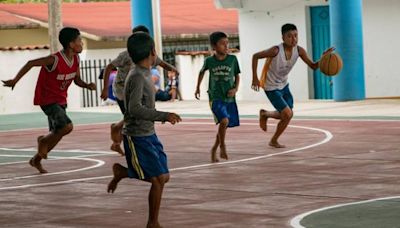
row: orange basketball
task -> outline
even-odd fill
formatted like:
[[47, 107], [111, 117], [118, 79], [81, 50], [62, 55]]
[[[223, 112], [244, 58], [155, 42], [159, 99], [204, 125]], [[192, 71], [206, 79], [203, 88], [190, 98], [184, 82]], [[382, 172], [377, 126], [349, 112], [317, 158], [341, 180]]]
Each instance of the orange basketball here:
[[341, 70], [343, 66], [343, 63], [341, 57], [336, 53], [330, 53], [322, 56], [319, 62], [319, 67], [322, 73], [323, 73], [328, 76], [334, 76], [338, 74]]

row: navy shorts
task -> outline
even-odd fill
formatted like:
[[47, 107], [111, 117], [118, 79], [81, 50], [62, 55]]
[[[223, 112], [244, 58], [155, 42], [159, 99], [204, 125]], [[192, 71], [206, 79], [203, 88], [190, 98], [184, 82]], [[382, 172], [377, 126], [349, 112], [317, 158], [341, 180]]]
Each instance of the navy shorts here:
[[68, 124], [72, 123], [71, 119], [67, 116], [66, 111], [66, 109], [67, 105], [54, 104], [50, 104], [48, 105], [40, 106], [42, 110], [46, 115], [48, 117], [49, 131], [55, 133], [63, 128]]
[[226, 102], [219, 100], [215, 100], [211, 102], [211, 109], [214, 115], [215, 122], [218, 124], [222, 119], [227, 118], [228, 118], [229, 122], [228, 127], [233, 127], [238, 126], [240, 125], [239, 120], [238, 108], [237, 107], [236, 102]]
[[156, 93], [155, 98], [156, 101], [167, 101], [171, 100], [171, 94], [170, 96], [169, 91], [158, 90]]
[[140, 137], [123, 135], [124, 146], [126, 159], [128, 166], [128, 175], [130, 178], [134, 178], [142, 180], [148, 180], [153, 177], [157, 177], [163, 174], [169, 173], [167, 162], [167, 157], [163, 150], [163, 147], [156, 134], [152, 134], [154, 135]]
[[288, 107], [291, 109], [293, 109], [293, 98], [291, 93], [289, 89], [289, 85], [286, 85], [283, 89], [279, 90], [265, 91], [266, 94], [268, 98], [277, 111], [281, 112], [281, 111], [287, 107]]

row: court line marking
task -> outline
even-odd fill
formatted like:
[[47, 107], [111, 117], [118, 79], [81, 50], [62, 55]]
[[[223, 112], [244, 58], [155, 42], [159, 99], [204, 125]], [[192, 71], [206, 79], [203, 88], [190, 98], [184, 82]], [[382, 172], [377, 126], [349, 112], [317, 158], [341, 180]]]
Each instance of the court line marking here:
[[301, 220], [303, 220], [306, 216], [323, 211], [336, 208], [342, 207], [355, 205], [362, 204], [379, 201], [385, 200], [396, 199], [400, 198], [400, 196], [390, 196], [392, 197], [387, 197], [371, 199], [367, 200], [359, 201], [348, 203], [339, 204], [325, 207], [310, 211], [306, 212], [296, 216], [290, 220], [290, 225], [294, 228], [307, 228], [300, 224]]
[[[175, 171], [192, 169], [208, 167], [216, 166], [227, 165], [245, 162], [257, 160], [281, 155], [288, 154], [312, 148], [321, 145], [330, 141], [334, 137], [329, 131], [322, 129], [310, 127], [301, 126], [293, 125], [289, 125], [288, 127], [298, 128], [303, 129], [321, 132], [325, 134], [325, 138], [321, 141], [310, 145], [281, 152], [259, 156], [243, 159], [233, 161], [229, 161], [216, 163], [210, 163], [183, 167], [173, 168], [169, 171]], [[112, 174], [107, 176], [103, 176], [83, 178], [73, 179], [62, 181], [51, 182], [36, 184], [31, 184], [15, 186], [4, 187], [0, 188], [0, 190], [5, 190], [20, 189], [34, 187], [38, 187], [55, 185], [72, 183], [86, 181], [96, 180], [108, 178], [112, 178]], [[197, 124], [204, 124], [213, 125], [216, 123], [208, 122], [194, 122]], [[258, 123], [244, 123], [241, 125], [258, 125]]]
[[[317, 116], [314, 118], [306, 118], [302, 119], [300, 115], [298, 120], [294, 115], [293, 121], [345, 121], [366, 122], [400, 122], [400, 120], [388, 119], [389, 120], [381, 119], [354, 119], [359, 117], [344, 117], [343, 119], [330, 119], [318, 118], [321, 117], [325, 117], [323, 116]], [[15, 132], [21, 131], [36, 130], [48, 130], [48, 127], [36, 127], [32, 128], [11, 129], [7, 130], [0, 130], [0, 133]], [[77, 127], [82, 126], [87, 126], [98, 125], [111, 124], [115, 122], [99, 122], [97, 123], [89, 123], [79, 124], [75, 124], [73, 125]], [[211, 115], [208, 117], [184, 117], [184, 121], [185, 119], [194, 120], [199, 119], [204, 120], [208, 120], [213, 117]], [[256, 117], [245, 117], [239, 119], [241, 120], [257, 120], [257, 115], [253, 115]], [[391, 118], [393, 116], [388, 116], [387, 118]], [[385, 115], [381, 118], [386, 118]], [[185, 122], [181, 122], [180, 124], [184, 123]]]
[[[97, 164], [90, 166], [86, 167], [72, 170], [68, 170], [51, 173], [39, 174], [23, 176], [8, 178], [0, 179], [0, 182], [15, 180], [31, 178], [36, 177], [47, 176], [64, 174], [77, 172], [84, 171], [92, 169], [97, 168], [105, 164], [105, 161], [97, 159], [88, 158], [76, 157], [65, 157], [49, 156], [49, 158], [54, 158], [50, 160], [67, 160], [65, 159], [72, 160], [80, 160], [94, 162]], [[31, 157], [30, 155], [26, 155], [26, 157]], [[5, 155], [0, 155], [0, 156], [4, 156]], [[19, 156], [23, 156], [25, 155], [21, 155]]]

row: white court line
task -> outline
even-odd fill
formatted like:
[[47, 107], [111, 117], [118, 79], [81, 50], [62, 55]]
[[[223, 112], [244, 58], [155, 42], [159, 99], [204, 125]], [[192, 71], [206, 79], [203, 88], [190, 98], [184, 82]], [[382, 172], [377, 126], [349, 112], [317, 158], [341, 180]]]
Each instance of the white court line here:
[[[295, 115], [293, 119], [293, 120], [298, 121], [304, 121], [302, 120], [309, 121], [342, 121], [373, 122], [400, 122], [400, 120], [390, 119], [367, 119], [368, 117], [357, 116], [353, 117], [343, 117], [341, 120], [340, 118], [336, 119], [328, 119], [322, 118], [325, 116], [321, 116], [309, 117], [303, 119], [300, 115], [298, 120]], [[4, 130], [0, 130], [0, 133], [15, 132], [33, 130], [48, 130], [48, 127], [39, 127], [35, 128], [26, 128], [16, 129]], [[111, 124], [115, 122], [97, 122], [99, 123], [78, 124], [74, 124], [74, 126], [91, 126], [96, 125]], [[191, 120], [196, 119], [201, 119], [201, 120], [213, 118], [211, 114], [209, 117], [184, 117], [184, 120], [187, 119]], [[254, 118], [250, 117], [245, 117], [239, 119], [241, 120], [257, 120], [257, 115], [253, 115], [255, 116]], [[387, 117], [383, 116], [382, 118], [391, 118], [392, 116]], [[358, 118], [367, 118], [365, 119], [356, 119]], [[182, 124], [186, 122], [182, 122], [178, 124]], [[243, 123], [240, 124], [243, 125]]]
[[[106, 151], [98, 151], [100, 150], [93, 151], [77, 149], [64, 150], [60, 150], [54, 149], [56, 150], [51, 150], [52, 154], [53, 152], [66, 153], [85, 153], [102, 154], [116, 154], [116, 152]], [[34, 152], [38, 149], [36, 148], [15, 148], [17, 149], [9, 148], [1, 148], [0, 146], [0, 150], [9, 151], [17, 151], [30, 152], [32, 151]]]
[[[86, 158], [78, 157], [65, 157], [49, 156], [49, 158], [55, 158], [50, 160], [67, 160], [65, 159], [72, 160], [80, 160], [94, 162], [97, 164], [90, 166], [86, 167], [72, 170], [63, 171], [51, 173], [40, 174], [16, 177], [3, 179], [0, 179], [0, 182], [15, 180], [31, 178], [36, 177], [47, 176], [64, 174], [77, 172], [84, 171], [92, 169], [97, 168], [105, 164], [105, 162], [101, 160], [97, 159]], [[32, 157], [30, 156], [25, 156], [28, 157]]]
[[[191, 169], [207, 167], [226, 165], [235, 164], [250, 161], [262, 159], [291, 153], [312, 148], [321, 145], [330, 141], [334, 137], [329, 131], [321, 129], [301, 126], [297, 126], [289, 125], [289, 127], [304, 129], [309, 130], [316, 131], [324, 133], [325, 137], [322, 141], [303, 147], [281, 152], [260, 156], [232, 161], [221, 162], [217, 163], [209, 163], [205, 164], [174, 168], [170, 169], [170, 171], [175, 171]], [[0, 190], [4, 190], [19, 189], [34, 187], [55, 185], [87, 181], [103, 179], [113, 177], [110, 175], [104, 176], [84, 178], [72, 179], [64, 181], [50, 182], [37, 184], [33, 184], [14, 186], [0, 188]], [[245, 123], [241, 125], [258, 125], [258, 123]], [[214, 125], [214, 123], [206, 123], [196, 122], [196, 124], [210, 124]]]
[[368, 203], [372, 202], [385, 200], [396, 199], [400, 198], [400, 196], [393, 196], [389, 197], [379, 198], [367, 200], [341, 204], [325, 207], [307, 212], [306, 212], [295, 217], [290, 221], [290, 225], [294, 228], [307, 228], [300, 224], [301, 220], [305, 218], [305, 217], [314, 213], [316, 213], [327, 210], [342, 207]]

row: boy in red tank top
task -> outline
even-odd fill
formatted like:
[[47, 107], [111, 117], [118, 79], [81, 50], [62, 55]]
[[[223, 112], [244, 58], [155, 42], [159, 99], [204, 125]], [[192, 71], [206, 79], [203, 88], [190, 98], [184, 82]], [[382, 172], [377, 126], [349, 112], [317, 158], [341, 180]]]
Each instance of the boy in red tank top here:
[[63, 50], [49, 56], [28, 61], [20, 70], [14, 78], [10, 80], [3, 81], [3, 86], [14, 88], [16, 84], [32, 67], [41, 66], [39, 77], [37, 81], [34, 98], [34, 105], [39, 105], [48, 118], [50, 134], [40, 136], [37, 138], [38, 144], [38, 152], [30, 159], [29, 164], [41, 173], [48, 173], [41, 165], [42, 158], [47, 159], [47, 154], [55, 147], [62, 137], [70, 133], [73, 128], [72, 122], [67, 115], [65, 110], [67, 106], [67, 91], [72, 81], [80, 87], [95, 90], [97, 86], [93, 83], [86, 83], [80, 79], [79, 62], [79, 58], [78, 54], [82, 52], [82, 42], [79, 30], [75, 28], [65, 27], [59, 32], [59, 40], [63, 47]]

